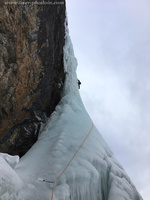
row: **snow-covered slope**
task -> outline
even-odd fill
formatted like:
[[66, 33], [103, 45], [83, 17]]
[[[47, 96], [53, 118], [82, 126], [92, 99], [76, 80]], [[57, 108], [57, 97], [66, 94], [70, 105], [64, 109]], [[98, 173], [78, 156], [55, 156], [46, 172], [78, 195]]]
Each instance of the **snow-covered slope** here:
[[[17, 157], [11, 157], [1, 153], [0, 160], [0, 200], [82, 200], [142, 200], [136, 189], [123, 169], [114, 157], [112, 153], [93, 123], [85, 109], [79, 94], [76, 73], [77, 62], [74, 56], [72, 45], [67, 30], [66, 33], [66, 42], [64, 48], [64, 60], [66, 75], [64, 90], [61, 101], [48, 121], [37, 142], [18, 163]], [[54, 187], [54, 192], [52, 196], [53, 185]], [[83, 145], [80, 144], [84, 141]], [[55, 184], [52, 183], [56, 180]]]

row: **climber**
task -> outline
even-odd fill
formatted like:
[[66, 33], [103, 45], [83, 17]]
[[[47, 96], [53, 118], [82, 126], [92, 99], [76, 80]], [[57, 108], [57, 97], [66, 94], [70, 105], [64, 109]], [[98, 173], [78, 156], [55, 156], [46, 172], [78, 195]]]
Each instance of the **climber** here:
[[80, 88], [81, 83], [79, 79], [78, 80], [78, 86], [79, 90]]

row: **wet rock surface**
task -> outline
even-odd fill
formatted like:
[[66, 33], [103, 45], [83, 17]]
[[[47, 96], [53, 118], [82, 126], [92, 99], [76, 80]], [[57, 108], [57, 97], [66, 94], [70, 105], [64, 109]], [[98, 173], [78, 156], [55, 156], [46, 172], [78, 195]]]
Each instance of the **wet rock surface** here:
[[[6, 152], [13, 155], [17, 154], [21, 156], [25, 154], [37, 139], [38, 134], [41, 127], [41, 123], [45, 122], [47, 117], [53, 112], [60, 99], [63, 84], [65, 76], [63, 65], [63, 51], [65, 31], [64, 22], [65, 24], [65, 4], [64, 0], [58, 1], [54, 0], [59, 4], [29, 4], [25, 5], [21, 4], [6, 4], [3, 2], [0, 9], [0, 152]], [[54, 1], [46, 1], [50, 3]]]

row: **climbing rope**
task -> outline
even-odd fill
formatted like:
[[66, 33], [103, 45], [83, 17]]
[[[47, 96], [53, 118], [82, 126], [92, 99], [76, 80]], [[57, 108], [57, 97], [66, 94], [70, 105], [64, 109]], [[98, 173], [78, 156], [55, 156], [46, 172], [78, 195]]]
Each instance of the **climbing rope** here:
[[56, 180], [50, 183], [53, 183], [53, 187], [52, 192], [51, 200], [53, 200], [54, 188], [56, 182], [62, 175], [66, 170], [76, 155], [80, 149], [83, 145], [86, 140], [90, 134], [93, 128], [93, 123], [92, 121], [92, 126], [85, 138], [78, 148], [76, 152], [75, 152], [73, 156], [70, 160], [67, 165], [57, 178], [55, 179]]

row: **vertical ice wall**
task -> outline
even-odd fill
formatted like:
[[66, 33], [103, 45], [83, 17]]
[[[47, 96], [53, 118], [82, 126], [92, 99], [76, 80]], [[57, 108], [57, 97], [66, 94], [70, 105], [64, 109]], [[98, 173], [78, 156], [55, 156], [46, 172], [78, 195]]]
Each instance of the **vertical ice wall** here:
[[[66, 32], [66, 42], [64, 48], [64, 62], [66, 74], [66, 78], [64, 86], [64, 91], [60, 102], [48, 121], [36, 144], [32, 147], [16, 166], [15, 171], [6, 166], [5, 171], [10, 173], [4, 173], [4, 163], [1, 161], [0, 171], [4, 176], [0, 175], [0, 188], [4, 189], [3, 185], [7, 180], [7, 185], [5, 186], [5, 190], [0, 190], [0, 200], [50, 200], [52, 196], [53, 181], [57, 180], [55, 184], [53, 200], [142, 200], [136, 189], [123, 169], [115, 158], [95, 126], [92, 127], [92, 121], [85, 109], [79, 94], [77, 82], [76, 70], [77, 62], [74, 56], [72, 44], [67, 29]], [[76, 155], [75, 153], [88, 134], [91, 129], [90, 134]], [[67, 165], [72, 160], [67, 169], [63, 172]]]

